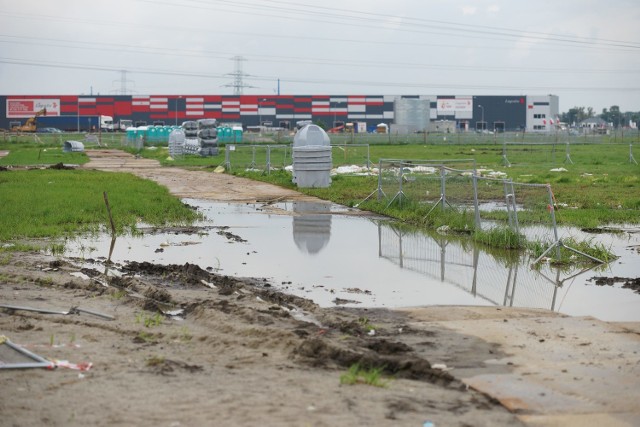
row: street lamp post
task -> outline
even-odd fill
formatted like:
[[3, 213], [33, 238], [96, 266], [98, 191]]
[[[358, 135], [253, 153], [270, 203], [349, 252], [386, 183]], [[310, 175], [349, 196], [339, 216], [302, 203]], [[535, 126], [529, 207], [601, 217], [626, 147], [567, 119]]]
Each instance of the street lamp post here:
[[262, 102], [266, 101], [266, 99], [260, 99], [259, 98], [258, 103], [259, 122], [258, 124], [260, 133], [261, 133], [262, 127], [262, 112], [261, 110]]
[[183, 96], [178, 96], [175, 101], [175, 124], [177, 127], [178, 123], [178, 107], [179, 101], [182, 97]]
[[481, 108], [481, 124], [482, 130], [485, 130], [484, 115], [484, 107], [482, 105], [478, 105], [479, 108]]

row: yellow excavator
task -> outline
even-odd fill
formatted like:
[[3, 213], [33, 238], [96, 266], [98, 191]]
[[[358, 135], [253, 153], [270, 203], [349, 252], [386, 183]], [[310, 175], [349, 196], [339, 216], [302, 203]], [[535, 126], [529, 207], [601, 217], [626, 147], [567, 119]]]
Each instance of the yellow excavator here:
[[32, 117], [28, 118], [24, 125], [18, 126], [11, 127], [11, 131], [16, 132], [36, 132], [37, 126], [37, 117], [42, 116], [46, 116], [46, 108], [39, 111]]

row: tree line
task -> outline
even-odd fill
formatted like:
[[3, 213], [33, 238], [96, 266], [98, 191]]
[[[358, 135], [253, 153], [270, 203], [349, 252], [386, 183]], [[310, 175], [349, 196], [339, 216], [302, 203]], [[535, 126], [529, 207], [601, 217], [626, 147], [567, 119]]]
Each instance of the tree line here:
[[604, 107], [600, 114], [596, 114], [592, 107], [578, 107], [578, 106], [571, 108], [566, 112], [560, 113], [560, 121], [564, 122], [570, 125], [575, 125], [588, 118], [595, 117], [599, 117], [606, 122], [611, 124], [615, 127], [628, 127], [630, 122], [638, 123], [640, 120], [640, 112], [633, 112], [629, 111], [625, 112], [621, 112], [619, 105], [613, 105], [608, 109]]

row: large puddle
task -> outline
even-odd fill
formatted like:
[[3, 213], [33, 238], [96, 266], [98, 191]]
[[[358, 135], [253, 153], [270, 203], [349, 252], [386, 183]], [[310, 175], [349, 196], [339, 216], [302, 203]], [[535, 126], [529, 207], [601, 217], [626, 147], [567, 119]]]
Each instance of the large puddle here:
[[[544, 264], [532, 270], [530, 257], [488, 252], [464, 240], [406, 230], [383, 220], [348, 215], [348, 209], [334, 205], [304, 202], [284, 203], [272, 206], [215, 203], [187, 200], [190, 205], [198, 206], [209, 220], [203, 225], [214, 226], [201, 234], [166, 233], [147, 234], [142, 237], [118, 237], [111, 256], [113, 262], [144, 261], [165, 264], [191, 263], [229, 276], [266, 278], [274, 286], [293, 294], [306, 297], [323, 306], [342, 304], [366, 307], [393, 307], [439, 305], [478, 305], [540, 308], [577, 316], [590, 315], [606, 321], [640, 321], [640, 294], [623, 287], [621, 282], [603, 286], [596, 285], [592, 277], [609, 277], [636, 278], [640, 276], [640, 230], [614, 234], [587, 234], [571, 229], [561, 230], [561, 235], [593, 239], [609, 247], [620, 258], [607, 266], [585, 271], [577, 268], [559, 270]], [[87, 258], [108, 257], [111, 241], [108, 235], [80, 239], [68, 245], [67, 255]]]

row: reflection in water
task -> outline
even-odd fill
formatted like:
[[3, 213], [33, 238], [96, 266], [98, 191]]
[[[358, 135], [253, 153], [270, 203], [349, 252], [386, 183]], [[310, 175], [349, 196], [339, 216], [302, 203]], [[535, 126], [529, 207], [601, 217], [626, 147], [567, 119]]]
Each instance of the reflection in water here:
[[[441, 305], [481, 305], [514, 306], [549, 309], [571, 315], [595, 316], [603, 320], [622, 321], [640, 321], [640, 296], [620, 287], [590, 285], [589, 275], [575, 270], [557, 270], [546, 264], [530, 269], [531, 259], [516, 252], [497, 251], [476, 246], [468, 239], [409, 231], [404, 227], [375, 219], [346, 215], [348, 209], [327, 204], [287, 203], [273, 207], [293, 215], [267, 214], [263, 206], [216, 203], [188, 200], [189, 205], [197, 205], [207, 217], [200, 234], [151, 231], [142, 235], [118, 237], [117, 243], [107, 234], [85, 236], [67, 243], [66, 256], [85, 258], [104, 258], [110, 274], [117, 274], [117, 265], [132, 261], [171, 264], [192, 263], [228, 276], [268, 278], [274, 284], [281, 283], [286, 292], [311, 299], [322, 306], [333, 306], [336, 297], [357, 301], [364, 307], [395, 307]], [[597, 241], [611, 247], [621, 258], [601, 272], [611, 277], [638, 277], [638, 252], [627, 248], [640, 246], [640, 232], [624, 238], [619, 235], [599, 235]], [[568, 229], [562, 234], [586, 238], [573, 229]], [[536, 229], [523, 229], [530, 236], [541, 235]], [[237, 235], [244, 241], [232, 240]], [[363, 292], [354, 294], [354, 288]]]
[[589, 270], [594, 267], [568, 273], [565, 269], [555, 268], [549, 265], [542, 265], [535, 269], [527, 268], [531, 263], [527, 255], [515, 253], [493, 254], [480, 250], [477, 246], [465, 241], [456, 242], [447, 236], [432, 236], [417, 232], [404, 230], [389, 224], [378, 223], [379, 256], [395, 263], [402, 268], [418, 272], [426, 276], [448, 282], [465, 291], [494, 305], [534, 308], [557, 309], [557, 293], [564, 283]]
[[327, 203], [309, 202], [293, 202], [293, 212], [294, 212], [292, 229], [294, 241], [297, 247], [302, 251], [309, 254], [317, 254], [327, 245], [330, 239], [331, 231], [331, 204]]

